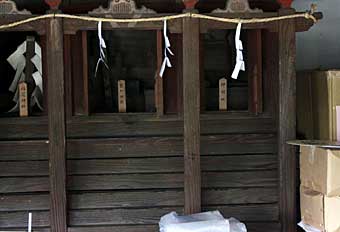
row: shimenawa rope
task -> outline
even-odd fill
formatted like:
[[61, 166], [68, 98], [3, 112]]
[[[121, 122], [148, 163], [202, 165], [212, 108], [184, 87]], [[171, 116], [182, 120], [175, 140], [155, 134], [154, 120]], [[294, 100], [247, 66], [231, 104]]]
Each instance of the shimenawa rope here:
[[191, 13], [186, 13], [182, 14], [165, 16], [145, 18], [124, 19], [110, 18], [101, 18], [97, 17], [83, 16], [64, 14], [48, 14], [29, 18], [4, 25], [0, 25], [0, 29], [6, 29], [16, 27], [21, 25], [30, 23], [36, 21], [51, 18], [62, 18], [78, 20], [97, 22], [103, 22], [126, 23], [154, 22], [158, 22], [168, 20], [172, 20], [184, 18], [195, 18], [204, 19], [222, 22], [238, 24], [239, 23], [247, 24], [258, 23], [265, 23], [282, 20], [288, 19], [301, 18], [311, 19], [316, 24], [317, 20], [311, 13], [305, 12], [307, 13], [302, 13], [289, 15], [272, 17], [264, 18], [253, 18], [249, 19], [235, 18], [225, 18], [205, 15], [201, 14]]

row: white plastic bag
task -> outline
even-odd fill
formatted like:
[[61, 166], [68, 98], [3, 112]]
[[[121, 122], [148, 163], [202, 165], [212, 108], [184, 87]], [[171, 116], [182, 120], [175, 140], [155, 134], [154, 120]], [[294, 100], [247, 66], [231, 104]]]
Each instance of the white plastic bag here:
[[176, 212], [172, 212], [162, 217], [159, 224], [160, 228], [160, 232], [247, 232], [245, 225], [233, 218], [227, 220], [223, 217], [219, 211], [211, 211], [213, 212], [208, 212], [190, 215], [188, 216], [179, 216]]
[[314, 227], [304, 223], [302, 220], [298, 225], [307, 232], [321, 232], [321, 231], [315, 228]]

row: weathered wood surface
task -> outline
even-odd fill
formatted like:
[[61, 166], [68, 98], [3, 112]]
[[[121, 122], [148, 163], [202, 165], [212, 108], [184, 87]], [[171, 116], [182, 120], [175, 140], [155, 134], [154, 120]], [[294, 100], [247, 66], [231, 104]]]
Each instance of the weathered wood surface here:
[[50, 195], [50, 202], [51, 230], [54, 232], [65, 232], [67, 228], [66, 196], [66, 161], [65, 120], [64, 85], [64, 71], [63, 66], [64, 62], [63, 57], [63, 28], [62, 19], [51, 19], [46, 22], [47, 32], [47, 63], [49, 76], [48, 87], [48, 122], [49, 144], [49, 173]]
[[6, 161], [27, 160], [48, 160], [48, 141], [46, 140], [33, 140], [29, 141], [0, 141], [0, 161]]
[[[151, 206], [156, 207], [161, 207], [184, 206], [184, 194], [183, 190], [166, 190], [162, 191], [158, 190], [149, 191], [145, 190], [139, 191], [126, 191], [104, 192], [81, 192], [83, 193], [70, 192], [68, 196], [68, 208], [74, 210], [86, 209], [125, 208], [147, 208]], [[229, 189], [207, 189], [202, 190], [202, 205], [226, 205], [249, 204], [270, 204], [278, 202], [278, 193], [276, 188], [233, 188]], [[49, 210], [49, 194], [38, 194], [10, 195], [1, 196], [0, 201], [1, 205], [0, 212], [25, 211], [40, 211]]]
[[252, 50], [248, 53], [248, 82], [249, 90], [248, 95], [249, 93], [248, 107], [249, 111], [257, 115], [263, 112], [263, 79], [262, 68], [263, 64], [262, 51], [263, 50], [262, 45], [262, 32], [261, 28], [256, 30], [251, 30], [247, 31], [247, 47]]
[[199, 19], [184, 18], [183, 21], [183, 108], [184, 130], [184, 179], [185, 201], [185, 214], [191, 214], [201, 212], [201, 173], [200, 150], [200, 137], [201, 133], [200, 126], [200, 56], [200, 42]]
[[[78, 31], [86, 31], [97, 30], [98, 26], [98, 22], [93, 22], [83, 21], [71, 19], [65, 19], [64, 24], [64, 30], [66, 34], [74, 34]], [[158, 21], [160, 22], [141, 22], [134, 25], [133, 29], [146, 30], [162, 30], [163, 28], [163, 21]], [[130, 24], [128, 23], [103, 23], [103, 30], [110, 30], [119, 28], [120, 29], [125, 29], [130, 30], [132, 29]], [[168, 29], [169, 29], [171, 33], [182, 33], [181, 19], [176, 19], [168, 22]], [[131, 15], [126, 16], [131, 18]], [[147, 16], [145, 17], [149, 17], [151, 16]]]
[[[184, 176], [180, 173], [173, 173], [171, 174], [132, 174], [110, 175], [73, 176], [68, 177], [68, 189], [76, 191], [99, 190], [104, 190], [151, 189], [182, 188], [184, 187]], [[203, 188], [246, 187], [270, 187], [277, 186], [277, 171], [251, 171], [249, 172], [210, 172], [202, 174], [202, 186]], [[7, 179], [2, 180], [9, 182], [7, 189], [1, 190], [8, 192], [8, 188], [13, 191], [20, 191], [19, 186], [12, 185]], [[13, 182], [17, 183], [24, 178], [14, 178]]]
[[[25, 24], [19, 25], [20, 26], [10, 28], [2, 29], [0, 31], [12, 31], [10, 32], [19, 31], [34, 31], [38, 33], [39, 35], [43, 35], [46, 33], [46, 29], [44, 23], [42, 23], [39, 21], [36, 21]], [[32, 15], [6, 15], [5, 17], [1, 17], [1, 20], [0, 25], [5, 25], [22, 20], [24, 20], [32, 17]]]
[[[114, 159], [69, 160], [67, 167], [69, 175], [81, 175], [104, 174], [118, 174], [141, 173], [160, 173], [183, 172], [184, 168], [183, 157], [166, 157], [162, 158], [154, 158]], [[202, 157], [202, 171], [233, 171], [260, 170], [277, 169], [277, 156], [269, 154], [270, 155], [250, 155], [228, 156], [208, 156]], [[0, 177], [33, 176], [48, 176], [48, 161], [24, 161], [12, 162], [0, 162]], [[239, 162], [241, 158], [243, 162]]]
[[[104, 137], [151, 136], [174, 136], [183, 135], [183, 121], [177, 119], [169, 120], [153, 120], [155, 121], [144, 120], [132, 121], [128, 120], [123, 123], [116, 121], [116, 117], [109, 117], [107, 118], [102, 118], [100, 117], [96, 118], [73, 120], [69, 121], [67, 125], [67, 134], [69, 138]], [[272, 133], [276, 132], [276, 123], [271, 119], [241, 118], [239, 119], [211, 120], [201, 120], [201, 135], [211, 134], [250, 133]]]
[[0, 140], [14, 140], [37, 139], [46, 139], [48, 136], [48, 122], [47, 117], [41, 116], [43, 117], [38, 117], [16, 118], [1, 118], [0, 123], [0, 129], [1, 127], [0, 136]]
[[[89, 115], [88, 90], [88, 77], [87, 54], [87, 32], [80, 32], [75, 35], [71, 36], [71, 54], [72, 79], [72, 97], [73, 101], [65, 104], [71, 104], [73, 111], [73, 115]], [[68, 43], [65, 44], [68, 45]]]
[[[282, 231], [289, 232], [296, 231], [297, 210], [296, 205], [296, 158], [295, 147], [289, 146], [286, 142], [289, 140], [294, 140], [296, 135], [296, 72], [295, 68], [296, 52], [296, 47], [295, 26], [294, 21], [290, 20], [279, 21], [279, 83], [278, 94], [279, 98], [278, 111], [278, 125], [279, 129], [278, 134], [278, 153], [280, 166], [279, 170], [280, 194], [280, 217], [282, 225]], [[283, 15], [291, 13], [294, 10], [280, 10], [279, 14]]]

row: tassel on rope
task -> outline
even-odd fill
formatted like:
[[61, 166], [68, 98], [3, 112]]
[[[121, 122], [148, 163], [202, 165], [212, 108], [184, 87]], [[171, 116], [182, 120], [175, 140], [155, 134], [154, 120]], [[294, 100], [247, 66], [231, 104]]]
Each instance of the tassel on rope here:
[[172, 66], [169, 58], [167, 54], [169, 51], [169, 54], [173, 56], [174, 55], [170, 48], [171, 46], [170, 41], [167, 35], [167, 20], [164, 20], [164, 24], [163, 31], [165, 47], [164, 50], [164, 60], [161, 67], [160, 72], [160, 77], [163, 77], [166, 67], [167, 67], [171, 68]]
[[242, 24], [240, 21], [237, 26], [235, 37], [236, 56], [236, 64], [233, 72], [231, 77], [234, 79], [237, 79], [240, 71], [245, 71], [245, 63], [243, 57], [243, 52], [242, 54], [243, 46], [242, 42], [240, 39], [241, 30]]
[[98, 33], [99, 45], [100, 55], [98, 59], [97, 65], [96, 66], [95, 75], [96, 77], [97, 73], [100, 63], [103, 63], [107, 69], [109, 69], [108, 64], [107, 66], [105, 59], [106, 61], [106, 56], [104, 50], [105, 48], [106, 50], [106, 45], [105, 41], [102, 36], [102, 21], [99, 21], [98, 26]]

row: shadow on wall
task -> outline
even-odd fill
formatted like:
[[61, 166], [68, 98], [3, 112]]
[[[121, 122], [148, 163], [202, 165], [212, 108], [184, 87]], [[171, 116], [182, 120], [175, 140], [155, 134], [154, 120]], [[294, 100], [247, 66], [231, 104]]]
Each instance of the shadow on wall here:
[[298, 11], [304, 11], [310, 8], [311, 3], [317, 3], [317, 11], [322, 11], [325, 17], [307, 32], [299, 33], [297, 35], [297, 70], [323, 69], [340, 69], [340, 29], [339, 25], [340, 21], [340, 13], [339, 15], [340, 7], [339, 0], [295, 0], [293, 6]]

